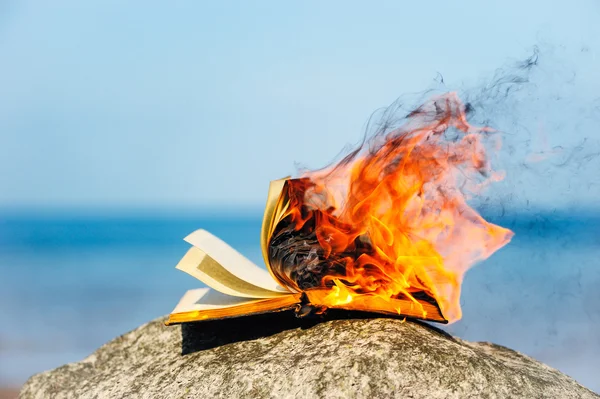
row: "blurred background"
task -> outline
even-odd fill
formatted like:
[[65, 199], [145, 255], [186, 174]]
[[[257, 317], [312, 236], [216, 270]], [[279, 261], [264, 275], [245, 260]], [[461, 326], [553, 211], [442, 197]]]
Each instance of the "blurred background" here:
[[[85, 358], [99, 346], [145, 322], [170, 312], [184, 291], [200, 284], [173, 268], [188, 247], [181, 239], [196, 228], [208, 229], [260, 265], [259, 232], [268, 181], [295, 173], [298, 166], [318, 168], [330, 163], [346, 145], [360, 142], [371, 113], [408, 93], [423, 93], [430, 88], [458, 91], [461, 96], [481, 101], [478, 117], [504, 132], [504, 144], [496, 165], [507, 177], [475, 205], [490, 219], [517, 232], [512, 243], [467, 273], [462, 294], [463, 319], [446, 330], [466, 339], [490, 341], [516, 349], [566, 373], [600, 393], [600, 272], [599, 185], [600, 55], [600, 4], [591, 0], [549, 5], [543, 1], [463, 2], [301, 2], [195, 2], [45, 1], [0, 1], [0, 371], [0, 387], [17, 388], [32, 374]], [[537, 51], [538, 64], [526, 73], [526, 81], [501, 100], [486, 95], [495, 79], [508, 73]]]

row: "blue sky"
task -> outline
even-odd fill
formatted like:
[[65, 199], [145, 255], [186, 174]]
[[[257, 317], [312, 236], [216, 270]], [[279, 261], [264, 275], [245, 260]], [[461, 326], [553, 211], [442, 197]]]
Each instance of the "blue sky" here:
[[[405, 93], [419, 92], [431, 87], [440, 72], [449, 88], [475, 86], [504, 64], [527, 57], [536, 43], [551, 43], [555, 59], [565, 58], [578, 79], [571, 86], [556, 84], [557, 92], [544, 88], [543, 95], [565, 97], [572, 113], [587, 108], [600, 88], [596, 71], [600, 69], [598, 48], [600, 4], [592, 0], [550, 3], [541, 1], [377, 2], [221, 2], [83, 1], [2, 1], [0, 15], [0, 207], [100, 207], [151, 207], [254, 206], [263, 204], [269, 180], [295, 172], [296, 163], [315, 168], [330, 162], [346, 144], [360, 141], [369, 114]], [[523, 194], [521, 200], [541, 204], [596, 203], [597, 185], [588, 185], [598, 170], [587, 165], [574, 178], [572, 169], [539, 179], [514, 181], [504, 190]], [[597, 142], [596, 125], [591, 119], [570, 131], [571, 117], [557, 118], [556, 109], [524, 100], [518, 111], [534, 119], [536, 126], [554, 126], [546, 132], [549, 145], [573, 145], [588, 135]], [[554, 64], [540, 64], [546, 78]]]

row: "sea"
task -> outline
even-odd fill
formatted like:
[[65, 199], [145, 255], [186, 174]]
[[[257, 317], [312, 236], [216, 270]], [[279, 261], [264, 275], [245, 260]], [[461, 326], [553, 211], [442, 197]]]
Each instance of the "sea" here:
[[[259, 241], [262, 210], [239, 212], [208, 210], [193, 213], [118, 211], [56, 211], [52, 212], [12, 211], [0, 212], [0, 386], [18, 386], [33, 374], [85, 358], [101, 345], [141, 324], [170, 312], [186, 290], [203, 286], [200, 282], [173, 268], [189, 246], [181, 239], [200, 227], [220, 237], [257, 264], [262, 264]], [[463, 319], [443, 328], [452, 334], [471, 341], [487, 341], [506, 346], [533, 357], [569, 375], [591, 390], [600, 391], [600, 212], [546, 211], [510, 214], [492, 217], [493, 222], [512, 229], [516, 233], [511, 243], [470, 270], [465, 276], [461, 299]]]

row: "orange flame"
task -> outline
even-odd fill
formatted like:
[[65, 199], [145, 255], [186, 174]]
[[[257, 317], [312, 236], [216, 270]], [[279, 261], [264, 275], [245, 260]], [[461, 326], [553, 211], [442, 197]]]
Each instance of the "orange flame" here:
[[[301, 229], [310, 217], [314, 220], [314, 229], [325, 260], [336, 258], [337, 267], [329, 268], [321, 278], [320, 285], [332, 287], [323, 302], [332, 306], [376, 296], [378, 300], [388, 300], [402, 295], [413, 300], [416, 306], [420, 306], [414, 294], [423, 292], [436, 300], [444, 316], [451, 322], [461, 319], [460, 291], [464, 273], [477, 262], [487, 258], [510, 241], [513, 233], [509, 230], [487, 222], [467, 204], [467, 200], [478, 193], [490, 183], [502, 179], [502, 175], [492, 171], [483, 141], [491, 136], [491, 129], [471, 126], [467, 121], [464, 105], [453, 92], [433, 99], [410, 114], [401, 128], [377, 136], [368, 143], [368, 151], [363, 146], [334, 166], [320, 171], [306, 173], [303, 179], [294, 180], [289, 189], [290, 201], [289, 214], [296, 229]], [[356, 252], [356, 239], [370, 247], [368, 251]], [[352, 251], [358, 256], [345, 256]]]

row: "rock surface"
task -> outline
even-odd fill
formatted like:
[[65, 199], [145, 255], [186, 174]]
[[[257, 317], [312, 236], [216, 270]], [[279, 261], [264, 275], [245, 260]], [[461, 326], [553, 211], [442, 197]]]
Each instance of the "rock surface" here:
[[189, 325], [165, 327], [162, 319], [153, 321], [106, 344], [85, 360], [33, 376], [22, 389], [20, 398], [189, 398], [241, 397], [262, 398], [314, 397], [343, 398], [351, 397], [370, 398], [596, 398], [600, 397], [558, 371], [510, 349], [487, 343], [472, 343], [453, 338], [442, 332], [423, 324], [392, 319], [334, 318], [320, 323], [296, 319], [288, 312]]

